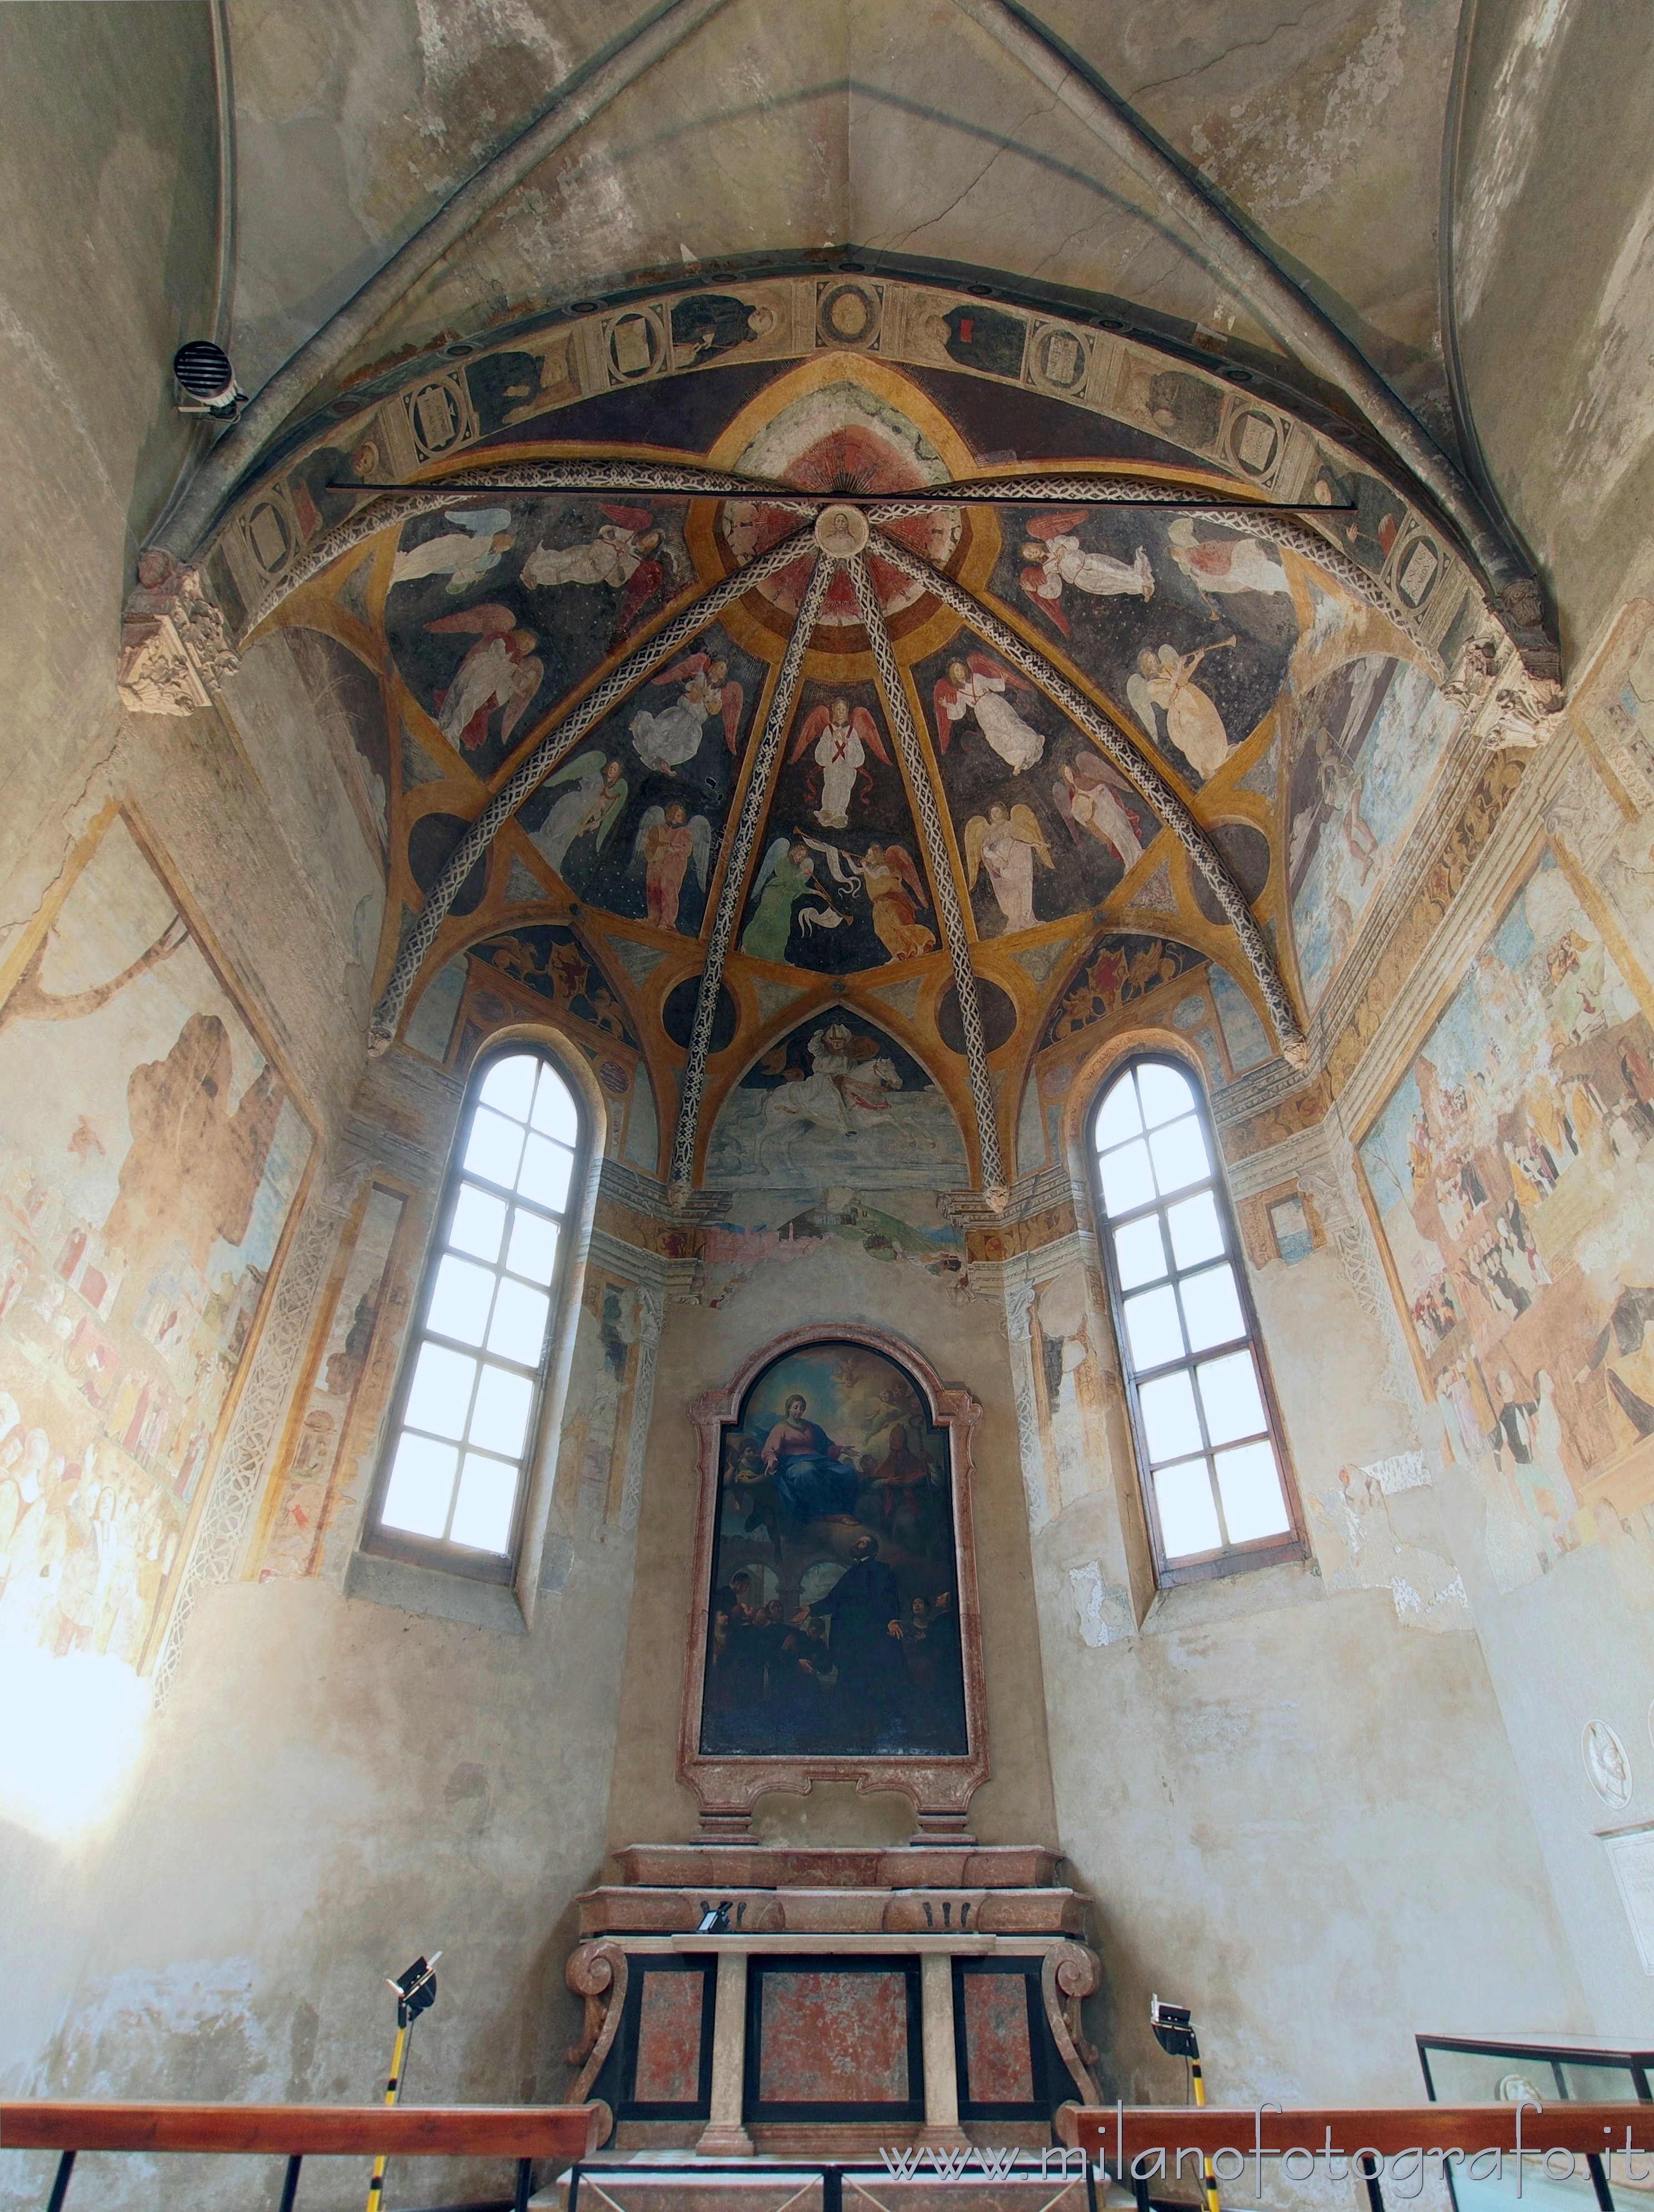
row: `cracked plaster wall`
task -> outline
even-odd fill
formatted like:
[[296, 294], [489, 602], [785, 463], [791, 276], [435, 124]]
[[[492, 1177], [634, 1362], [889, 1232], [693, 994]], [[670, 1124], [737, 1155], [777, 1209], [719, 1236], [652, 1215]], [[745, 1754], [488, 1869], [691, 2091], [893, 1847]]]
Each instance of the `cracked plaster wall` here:
[[1646, 8], [1592, 5], [1590, 0], [1478, 0], [1467, 87], [1454, 246], [1461, 349], [1473, 416], [1493, 480], [1555, 594], [1566, 669], [1575, 675], [1621, 602], [1648, 591], [1654, 555], [1646, 520], [1654, 489], [1654, 141], [1649, 125], [1654, 67], [1654, 20]]
[[182, 337], [210, 325], [215, 277], [216, 155], [209, 17], [206, 4], [85, 6], [46, 3], [0, 9], [0, 190], [9, 214], [0, 242], [0, 538], [10, 550], [0, 619], [0, 687], [8, 705], [0, 747], [6, 799], [0, 838], [0, 951], [58, 864], [63, 797], [110, 750], [119, 725], [112, 645], [137, 550], [198, 437], [173, 411], [168, 363]]
[[[1346, 1218], [1317, 1131], [1231, 1171], [1237, 1200], [1285, 1185], [1317, 1194], [1329, 1234], [1297, 1265], [1274, 1255], [1249, 1272], [1308, 1522], [1311, 1560], [1154, 1593], [1112, 1333], [1089, 1237], [1037, 1255], [1028, 1321], [1032, 1405], [1023, 1437], [1059, 1837], [1078, 1887], [1094, 1894], [1107, 1981], [1092, 2009], [1108, 2095], [1175, 2103], [1182, 2086], [1146, 2029], [1152, 1989], [1195, 2007], [1208, 2077], [1234, 2102], [1404, 2101], [1419, 2094], [1414, 2032], [1470, 2021], [1585, 2026], [1585, 2013], [1536, 1837], [1419, 1437], [1410, 1375], [1399, 1381], [1381, 1305], [1383, 1279], [1340, 1248]], [[1007, 1285], [1012, 1314], [1029, 1300]]]
[[[970, 1831], [988, 1842], [1048, 1840], [1055, 1831], [1026, 1530], [1016, 1475], [1015, 1428], [999, 1302], [927, 1279], [909, 1265], [868, 1257], [852, 1243], [825, 1240], [803, 1263], [757, 1268], [716, 1304], [671, 1304], [663, 1330], [638, 1543], [637, 1574], [621, 1698], [610, 1844], [693, 1835], [697, 1819], [695, 1796], [673, 1779], [684, 1659], [684, 1626], [696, 1597], [690, 1583], [696, 1498], [696, 1437], [687, 1408], [701, 1390], [722, 1388], [759, 1348], [786, 1329], [860, 1321], [914, 1345], [948, 1383], [964, 1382], [985, 1408], [974, 1433], [972, 1491], [993, 1776], [971, 1803]], [[847, 1792], [818, 1790], [806, 1796], [763, 1799], [755, 1815], [760, 1832], [794, 1841], [904, 1840], [913, 1829], [912, 1808], [900, 1797], [853, 1801]]]
[[[362, 346], [344, 373], [631, 273], [768, 251], [796, 252], [837, 243], [986, 267], [1122, 297], [1269, 349], [1271, 336], [1131, 177], [950, 0], [851, 0], [779, 15], [763, 0], [735, 0], [485, 218], [411, 291]], [[1448, 0], [1245, 2], [1242, 6], [1181, 12], [1050, 7], [1049, 24], [1217, 186], [1442, 435], [1449, 434], [1437, 328], [1434, 244], [1442, 125], [1456, 12]], [[414, 0], [374, 7], [234, 1], [241, 250], [236, 335], [250, 387], [260, 381], [480, 164], [532, 118], [558, 78], [616, 33], [612, 14], [573, 0], [475, 0], [440, 9]]]

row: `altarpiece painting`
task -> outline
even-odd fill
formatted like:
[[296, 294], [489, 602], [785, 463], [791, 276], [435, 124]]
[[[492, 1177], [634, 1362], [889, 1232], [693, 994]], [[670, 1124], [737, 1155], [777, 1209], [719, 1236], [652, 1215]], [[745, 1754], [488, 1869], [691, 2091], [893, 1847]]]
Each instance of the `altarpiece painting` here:
[[758, 1356], [730, 1393], [698, 1401], [702, 1479], [695, 1619], [681, 1768], [708, 1805], [732, 1787], [748, 1802], [765, 1788], [807, 1788], [813, 1773], [853, 1774], [865, 1786], [906, 1788], [923, 1813], [939, 1776], [949, 1802], [966, 1768], [983, 1774], [981, 1673], [968, 1495], [969, 1431], [978, 1409], [964, 1392], [944, 1390], [909, 1351], [870, 1332], [847, 1328], [827, 1335], [800, 1331]]

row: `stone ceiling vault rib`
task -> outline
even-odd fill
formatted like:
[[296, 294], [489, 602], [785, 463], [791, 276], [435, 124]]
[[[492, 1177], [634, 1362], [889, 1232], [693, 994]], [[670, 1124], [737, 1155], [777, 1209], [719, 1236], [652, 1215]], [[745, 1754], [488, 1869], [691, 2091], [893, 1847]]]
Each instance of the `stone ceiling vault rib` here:
[[775, 683], [725, 870], [701, 975], [674, 1135], [669, 1187], [672, 1204], [684, 1205], [692, 1184], [697, 1130], [709, 1048], [725, 964], [745, 885], [754, 845], [769, 799], [775, 764], [797, 695], [804, 660], [831, 576], [833, 563], [818, 555], [796, 616]]
[[849, 564], [859, 609], [873, 656], [879, 687], [913, 792], [916, 817], [958, 999], [978, 1139], [983, 1196], [994, 1211], [1001, 1211], [1008, 1201], [977, 989], [958, 890], [941, 829], [934, 790], [927, 775], [884, 612], [863, 553]]

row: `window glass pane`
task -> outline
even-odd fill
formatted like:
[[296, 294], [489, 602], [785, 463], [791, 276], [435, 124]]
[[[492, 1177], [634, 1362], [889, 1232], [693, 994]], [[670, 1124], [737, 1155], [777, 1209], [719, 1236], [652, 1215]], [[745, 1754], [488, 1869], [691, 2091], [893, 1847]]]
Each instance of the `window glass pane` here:
[[1217, 1478], [1230, 1539], [1235, 1544], [1286, 1532], [1290, 1527], [1273, 1447], [1266, 1441], [1219, 1452], [1214, 1457]]
[[496, 1279], [489, 1269], [448, 1255], [440, 1262], [426, 1326], [431, 1331], [470, 1345], [479, 1345], [483, 1340]]
[[483, 1107], [477, 1108], [467, 1143], [464, 1164], [465, 1168], [508, 1188], [515, 1182], [525, 1131], [513, 1122]]
[[1140, 1133], [1141, 1125], [1132, 1076], [1128, 1073], [1117, 1081], [1106, 1096], [1098, 1116], [1096, 1129], [1096, 1145], [1099, 1151]]
[[1111, 1216], [1130, 1211], [1154, 1196], [1146, 1147], [1140, 1139], [1103, 1157], [1100, 1166], [1105, 1209]]
[[1133, 1366], [1140, 1372], [1181, 1358], [1185, 1349], [1174, 1290], [1169, 1284], [1124, 1300], [1123, 1310], [1128, 1328]]
[[1199, 1119], [1193, 1116], [1154, 1131], [1149, 1139], [1156, 1176], [1161, 1194], [1169, 1194], [1207, 1177], [1211, 1170]]
[[561, 1211], [566, 1202], [573, 1162], [572, 1152], [538, 1135], [529, 1135], [516, 1187], [522, 1196], [556, 1211]]
[[484, 1367], [470, 1424], [469, 1441], [474, 1445], [515, 1457], [522, 1451], [533, 1387], [528, 1378], [488, 1364]]
[[412, 1534], [441, 1537], [444, 1531], [458, 1455], [455, 1447], [406, 1433], [400, 1437], [381, 1516], [385, 1526]]
[[527, 1121], [535, 1087], [535, 1076], [542, 1063], [533, 1055], [519, 1054], [501, 1058], [491, 1066], [478, 1094], [483, 1103], [520, 1122]]
[[550, 1303], [544, 1293], [508, 1278], [501, 1281], [493, 1322], [488, 1335], [488, 1348], [501, 1356], [534, 1367], [539, 1363]]
[[1215, 1445], [1262, 1432], [1267, 1425], [1250, 1351], [1244, 1350], [1201, 1364], [1196, 1370], [1210, 1438]]
[[542, 1285], [550, 1285], [555, 1267], [558, 1236], [557, 1224], [542, 1217], [520, 1209], [514, 1212], [506, 1262], [509, 1269]]
[[421, 1346], [404, 1419], [408, 1425], [458, 1441], [464, 1433], [477, 1363], [463, 1354], [429, 1341]]
[[452, 1542], [502, 1556], [508, 1549], [512, 1509], [518, 1481], [515, 1466], [467, 1452], [450, 1531]]
[[[379, 1522], [385, 1529], [508, 1558], [537, 1399], [537, 1373], [545, 1357], [562, 1224], [576, 1161], [579, 1121], [575, 1098], [561, 1074], [538, 1052], [515, 1049], [486, 1064], [468, 1100], [462, 1158], [451, 1173], [446, 1236], [429, 1260], [423, 1337], [410, 1349], [401, 1431], [392, 1446]], [[1140, 1174], [1149, 1181], [1146, 1152]]]
[[1163, 1542], [1169, 1559], [1175, 1559], [1219, 1549], [1222, 1539], [1206, 1462], [1203, 1457], [1157, 1470], [1152, 1479]]
[[1197, 1352], [1243, 1337], [1246, 1332], [1231, 1267], [1227, 1262], [1183, 1280], [1178, 1285], [1191, 1349]]
[[1135, 1069], [1145, 1123], [1152, 1129], [1189, 1112], [1196, 1103], [1189, 1080], [1177, 1071], [1163, 1064], [1146, 1063]]
[[1163, 1276], [1167, 1271], [1164, 1243], [1158, 1215], [1151, 1214], [1114, 1232], [1116, 1264], [1122, 1289], [1129, 1290]]
[[451, 1247], [488, 1262], [497, 1261], [507, 1210], [505, 1202], [473, 1185], [461, 1183], [447, 1242]]
[[1177, 1458], [1201, 1449], [1202, 1443], [1189, 1376], [1183, 1370], [1143, 1385], [1140, 1392], [1140, 1408], [1152, 1462]]
[[571, 1146], [575, 1143], [578, 1126], [573, 1098], [562, 1079], [549, 1065], [542, 1064], [538, 1088], [530, 1120], [532, 1128]]
[[1179, 1268], [1191, 1267], [1222, 1254], [1227, 1247], [1213, 1193], [1207, 1189], [1168, 1207], [1166, 1215], [1174, 1253]]

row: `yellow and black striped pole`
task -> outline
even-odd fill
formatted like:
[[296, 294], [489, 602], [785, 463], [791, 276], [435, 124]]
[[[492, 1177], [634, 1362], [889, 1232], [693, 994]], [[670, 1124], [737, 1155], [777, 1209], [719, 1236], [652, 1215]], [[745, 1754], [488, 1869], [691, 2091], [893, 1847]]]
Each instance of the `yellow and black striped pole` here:
[[[384, 2100], [387, 2107], [397, 2104], [404, 2076], [413, 2022], [419, 2014], [434, 2004], [436, 1990], [434, 1966], [442, 1954], [438, 1950], [428, 1962], [423, 1954], [400, 1978], [386, 1980], [397, 1995], [397, 2031]], [[381, 2154], [374, 2160], [368, 2191], [366, 2212], [381, 2212], [387, 2154]]]
[[[1204, 2155], [1203, 2163], [1207, 2212], [1220, 2212], [1213, 2167], [1210, 2155]], [[1206, 2102], [1201, 2067], [1197, 2052], [1189, 2057], [1190, 2074], [1195, 2104], [1203, 2107]]]
[[[1156, 1995], [1151, 1998], [1151, 2024], [1158, 2043], [1169, 2055], [1183, 2057], [1189, 2063], [1194, 2102], [1198, 2107], [1205, 2105], [1204, 2081], [1190, 2008], [1164, 2002]], [[1206, 2212], [1220, 2212], [1214, 2171], [1211, 2157], [1203, 2154], [1202, 2163]]]

